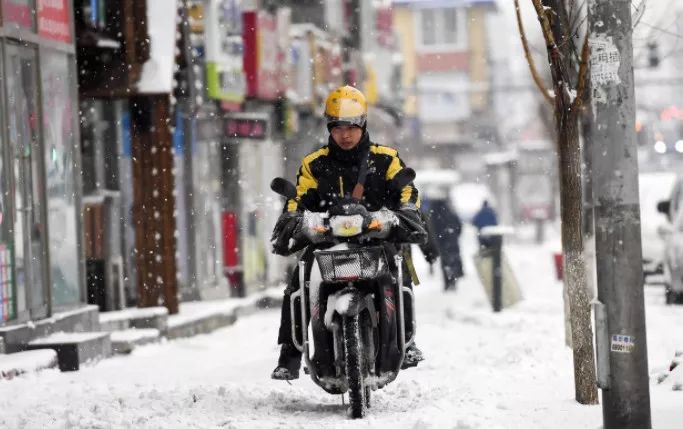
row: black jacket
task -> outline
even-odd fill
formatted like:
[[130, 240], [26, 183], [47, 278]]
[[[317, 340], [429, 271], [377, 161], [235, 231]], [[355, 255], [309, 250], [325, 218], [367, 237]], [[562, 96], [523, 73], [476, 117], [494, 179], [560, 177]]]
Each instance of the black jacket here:
[[364, 184], [365, 188], [362, 202], [368, 210], [375, 211], [384, 207], [394, 210], [398, 209], [402, 204], [411, 203], [419, 207], [419, 199], [417, 189], [411, 185], [405, 186], [400, 192], [391, 190], [388, 182], [405, 166], [395, 149], [372, 143], [366, 131], [361, 141], [353, 150], [345, 151], [338, 147], [331, 137], [327, 145], [307, 155], [303, 160], [297, 176], [297, 198], [287, 201], [285, 209], [291, 212], [304, 209], [320, 212], [327, 211], [340, 198], [349, 197], [358, 179], [360, 165], [366, 151], [368, 151], [368, 173]]

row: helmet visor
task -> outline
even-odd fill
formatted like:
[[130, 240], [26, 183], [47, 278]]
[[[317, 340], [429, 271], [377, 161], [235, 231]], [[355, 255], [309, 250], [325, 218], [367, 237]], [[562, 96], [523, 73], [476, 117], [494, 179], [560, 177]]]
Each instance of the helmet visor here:
[[364, 128], [366, 124], [366, 116], [364, 115], [359, 116], [355, 117], [343, 117], [343, 118], [327, 115], [326, 114], [328, 132], [329, 130], [330, 132], [332, 128], [340, 126], [356, 126], [360, 128]]

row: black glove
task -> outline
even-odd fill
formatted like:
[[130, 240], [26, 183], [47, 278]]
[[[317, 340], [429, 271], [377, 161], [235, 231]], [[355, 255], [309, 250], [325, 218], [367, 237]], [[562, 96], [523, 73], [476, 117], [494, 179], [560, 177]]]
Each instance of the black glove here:
[[422, 244], [426, 242], [428, 236], [425, 224], [418, 208], [412, 204], [404, 204], [400, 209], [395, 212], [400, 222], [397, 231], [396, 238], [398, 241], [411, 243]]
[[271, 239], [271, 242], [273, 246], [273, 253], [284, 256], [288, 256], [294, 252], [291, 248], [289, 244], [291, 239], [296, 235], [301, 228], [302, 219], [303, 217], [301, 212], [285, 212], [280, 215], [275, 225]]
[[431, 264], [435, 263], [439, 256], [439, 250], [433, 246], [432, 241], [428, 239], [426, 243], [420, 245], [420, 248], [424, 256], [426, 261], [431, 265]]
[[440, 252], [436, 241], [436, 237], [431, 220], [423, 211], [420, 211], [421, 216], [427, 232], [427, 238], [425, 242], [419, 246], [426, 260], [430, 265], [434, 263], [438, 258], [440, 256]]

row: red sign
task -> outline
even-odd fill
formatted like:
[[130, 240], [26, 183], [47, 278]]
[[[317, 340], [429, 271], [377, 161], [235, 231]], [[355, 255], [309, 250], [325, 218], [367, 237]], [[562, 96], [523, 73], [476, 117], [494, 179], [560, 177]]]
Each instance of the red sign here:
[[226, 136], [233, 138], [246, 138], [264, 140], [267, 138], [267, 121], [263, 119], [242, 118], [236, 117], [229, 117], [225, 119], [224, 127]]
[[57, 41], [71, 44], [72, 40], [69, 9], [68, 6], [68, 0], [38, 0], [38, 31], [40, 36]]
[[3, 7], [3, 17], [4, 23], [12, 23], [31, 30], [33, 25], [32, 14], [32, 9], [29, 0], [6, 0], [2, 1]]
[[247, 96], [265, 100], [277, 100], [279, 87], [278, 70], [278, 45], [276, 20], [274, 16], [264, 11], [250, 11], [243, 13], [243, 32], [244, 48], [243, 67], [247, 81]]

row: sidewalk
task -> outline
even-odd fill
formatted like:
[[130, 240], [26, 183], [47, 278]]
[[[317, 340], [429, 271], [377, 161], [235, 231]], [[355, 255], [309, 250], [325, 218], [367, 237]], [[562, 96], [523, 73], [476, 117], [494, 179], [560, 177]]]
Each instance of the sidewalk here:
[[277, 308], [281, 305], [283, 293], [281, 287], [272, 287], [244, 298], [234, 298], [212, 301], [198, 301], [182, 303], [178, 314], [168, 316], [168, 325], [164, 336], [169, 339], [187, 337], [211, 332], [216, 329], [233, 324], [241, 316], [245, 316], [253, 313], [260, 309]]
[[[278, 308], [282, 301], [282, 287], [272, 287], [243, 298], [233, 298], [209, 301], [199, 301], [180, 303], [179, 314], [169, 315], [166, 307], [138, 308], [130, 308], [118, 311], [99, 313], [99, 331], [110, 333], [112, 354], [130, 354], [136, 347], [158, 342], [163, 338], [170, 340], [209, 333], [217, 329], [231, 325], [240, 317], [252, 314], [261, 309]], [[0, 353], [0, 379], [10, 379], [21, 374], [39, 371], [56, 366], [56, 354], [51, 350], [41, 350], [39, 351], [23, 351], [7, 354]]]

